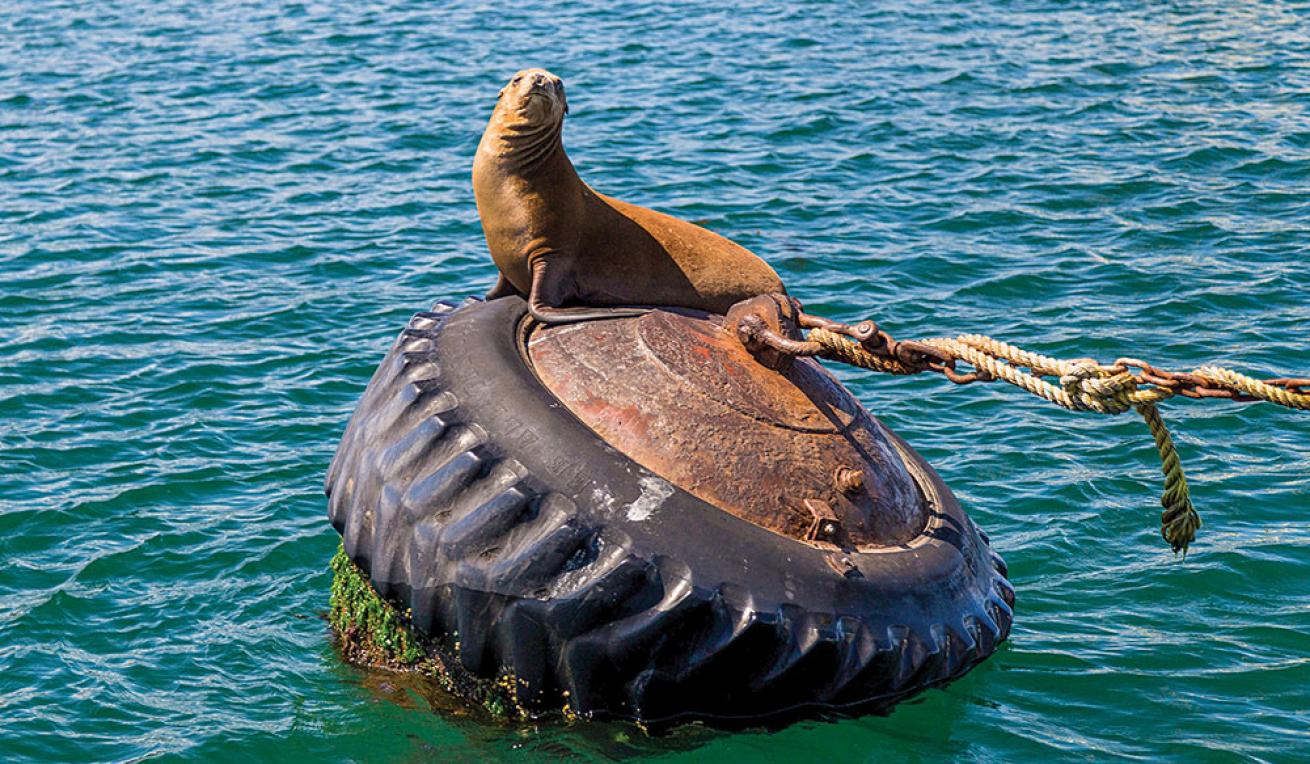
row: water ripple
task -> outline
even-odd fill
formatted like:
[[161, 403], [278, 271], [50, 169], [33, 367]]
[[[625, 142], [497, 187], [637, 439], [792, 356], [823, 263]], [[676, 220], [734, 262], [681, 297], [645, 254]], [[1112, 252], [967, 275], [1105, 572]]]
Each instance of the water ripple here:
[[1007, 557], [1020, 598], [1013, 641], [962, 681], [877, 717], [730, 735], [689, 728], [655, 741], [621, 725], [511, 729], [424, 708], [408, 688], [343, 667], [326, 640], [326, 562], [336, 542], [325, 520], [320, 481], [350, 411], [387, 344], [414, 310], [484, 290], [493, 280], [468, 181], [472, 153], [502, 79], [522, 65], [546, 65], [567, 79], [573, 108], [566, 139], [578, 169], [598, 189], [698, 221], [764, 254], [811, 309], [839, 317], [873, 316], [904, 337], [986, 330], [1054, 355], [1146, 355], [1181, 367], [1216, 360], [1261, 373], [1308, 370], [1310, 270], [1306, 265], [1310, 58], [1305, 9], [1293, 4], [994, 3], [774, 6], [749, 0], [731, 9], [678, 5], [413, 3], [69, 3], [0, 2], [0, 453], [0, 745], [16, 759], [258, 758], [602, 760], [646, 755], [861, 760], [873, 756], [1002, 761], [1025, 758], [1292, 758], [1310, 747], [1310, 593], [1310, 422], [1282, 411], [1232, 404], [1167, 406], [1206, 526], [1187, 561], [1173, 560], [1153, 529], [1159, 469], [1140, 421], [1078, 417], [996, 388], [838, 372], [867, 403], [932, 461]]

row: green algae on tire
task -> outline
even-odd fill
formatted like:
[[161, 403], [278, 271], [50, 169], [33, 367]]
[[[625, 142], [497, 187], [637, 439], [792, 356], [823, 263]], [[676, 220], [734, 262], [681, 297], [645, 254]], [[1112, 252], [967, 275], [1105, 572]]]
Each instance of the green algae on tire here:
[[329, 566], [334, 574], [329, 603], [329, 623], [338, 636], [343, 653], [353, 663], [383, 668], [400, 669], [413, 666], [426, 656], [419, 636], [395, 607], [378, 596], [363, 573], [346, 554], [340, 544]]
[[[510, 720], [523, 720], [540, 716], [529, 713], [518, 700], [519, 681], [508, 673], [491, 680], [474, 676], [462, 668], [455, 656], [414, 627], [409, 613], [378, 595], [365, 574], [347, 555], [341, 544], [329, 564], [333, 577], [329, 600], [328, 622], [337, 638], [338, 645], [345, 660], [360, 667], [420, 675], [435, 682], [442, 690], [486, 711], [495, 717]], [[572, 719], [566, 698], [561, 716], [568, 722]]]

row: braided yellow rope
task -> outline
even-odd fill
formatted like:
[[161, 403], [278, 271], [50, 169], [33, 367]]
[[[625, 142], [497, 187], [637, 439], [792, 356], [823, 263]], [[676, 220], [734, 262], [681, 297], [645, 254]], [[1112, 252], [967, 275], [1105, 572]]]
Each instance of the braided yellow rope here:
[[1310, 394], [1293, 392], [1284, 388], [1274, 386], [1231, 370], [1215, 366], [1203, 366], [1194, 372], [1197, 376], [1201, 376], [1221, 387], [1237, 391], [1264, 401], [1299, 410], [1310, 410]]
[[808, 331], [807, 339], [819, 342], [824, 348], [823, 357], [851, 365], [885, 373], [905, 375], [918, 373], [919, 370], [908, 367], [895, 360], [871, 353], [857, 343], [850, 341], [845, 337], [825, 329], [815, 328]]
[[1165, 489], [1162, 496], [1161, 534], [1175, 552], [1181, 551], [1185, 554], [1202, 522], [1191, 502], [1186, 479], [1169, 432], [1154, 403], [1137, 407], [1151, 431], [1162, 462], [1162, 470], [1165, 476]]
[[[1152, 433], [1166, 479], [1162, 497], [1161, 534], [1176, 552], [1186, 552], [1202, 522], [1191, 502], [1187, 482], [1172, 438], [1155, 404], [1176, 395], [1173, 389], [1154, 385], [1139, 390], [1140, 378], [1121, 366], [1107, 367], [1090, 360], [1064, 360], [1030, 352], [984, 335], [968, 334], [952, 338], [933, 338], [921, 342], [994, 378], [1000, 379], [1069, 410], [1119, 414], [1134, 408], [1141, 414]], [[1204, 366], [1192, 373], [1215, 387], [1295, 409], [1310, 410], [1310, 395], [1270, 384], [1222, 367]], [[822, 346], [821, 357], [880, 372], [905, 375], [923, 371], [923, 367], [911, 367], [892, 357], [875, 354], [842, 335], [820, 328], [808, 330], [807, 339]], [[1059, 377], [1059, 387], [1041, 377]]]
[[1020, 349], [1010, 344], [984, 335], [971, 334], [957, 336], [955, 341], [1016, 365], [1030, 368], [1037, 374], [1045, 376], [1062, 376], [1071, 372], [1077, 363], [1070, 361], [1066, 361]]

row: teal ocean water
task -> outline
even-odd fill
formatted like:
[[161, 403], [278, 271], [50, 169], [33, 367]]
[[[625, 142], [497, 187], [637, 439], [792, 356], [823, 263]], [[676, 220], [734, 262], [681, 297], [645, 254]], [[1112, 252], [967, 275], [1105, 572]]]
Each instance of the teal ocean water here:
[[800, 723], [779, 731], [716, 732], [690, 726], [655, 740], [626, 725], [503, 725], [460, 714], [338, 660], [323, 618], [336, 535], [327, 523], [321, 485], [330, 457], [370, 373], [409, 315], [441, 299], [481, 293], [494, 280], [469, 187], [472, 155], [499, 88], [516, 68], [542, 65], [565, 77], [573, 109], [564, 138], [581, 175], [601, 191], [697, 221], [764, 255], [812, 310], [839, 318], [875, 317], [899, 337], [986, 331], [1052, 355], [1143, 356], [1180, 368], [1217, 360], [1259, 375], [1310, 371], [1310, 8], [1303, 3], [922, 2], [698, 5], [520, 1], [498, 8], [469, 2], [0, 2], [0, 760], [185, 760], [530, 761], [640, 757], [695, 761], [1310, 760], [1310, 417], [1274, 407], [1179, 402], [1166, 405], [1205, 525], [1188, 558], [1174, 558], [1157, 535], [1159, 464], [1140, 420], [1067, 414], [1012, 389], [840, 372], [866, 404], [935, 464], [1009, 562], [1019, 598], [1012, 641], [963, 680], [877, 717]]

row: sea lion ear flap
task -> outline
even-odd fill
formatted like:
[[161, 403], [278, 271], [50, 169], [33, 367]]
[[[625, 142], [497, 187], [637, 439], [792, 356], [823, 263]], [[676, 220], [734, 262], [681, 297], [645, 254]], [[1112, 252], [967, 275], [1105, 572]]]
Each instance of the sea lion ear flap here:
[[497, 101], [499, 101], [503, 96], [505, 92], [506, 88], [507, 87], [502, 87], [498, 92], [497, 97]]

